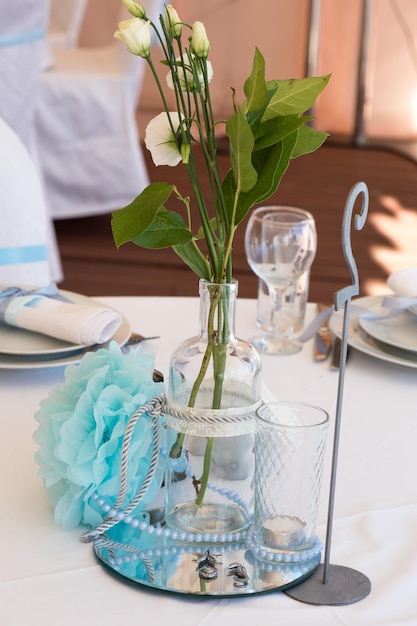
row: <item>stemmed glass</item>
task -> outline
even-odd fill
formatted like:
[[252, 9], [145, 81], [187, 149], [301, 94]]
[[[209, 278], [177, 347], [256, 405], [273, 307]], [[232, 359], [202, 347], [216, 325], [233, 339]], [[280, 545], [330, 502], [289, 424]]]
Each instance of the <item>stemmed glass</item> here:
[[290, 305], [286, 311], [286, 293], [296, 293], [295, 284], [300, 276], [310, 268], [315, 256], [317, 245], [317, 239], [314, 218], [310, 213], [302, 209], [285, 206], [269, 206], [256, 209], [250, 217], [245, 233], [245, 247], [248, 263], [256, 275], [264, 280], [268, 288], [271, 302], [269, 327], [265, 334], [251, 340], [260, 353], [286, 355], [301, 351], [302, 345], [294, 336], [294, 322]]

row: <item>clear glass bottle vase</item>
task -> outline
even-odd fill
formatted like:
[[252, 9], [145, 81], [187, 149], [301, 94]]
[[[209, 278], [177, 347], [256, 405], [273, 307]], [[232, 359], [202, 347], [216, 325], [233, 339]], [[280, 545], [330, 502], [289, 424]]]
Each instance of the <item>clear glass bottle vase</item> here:
[[209, 535], [211, 540], [221, 540], [224, 533], [236, 533], [247, 528], [253, 517], [254, 495], [254, 472], [255, 412], [261, 401], [261, 362], [258, 354], [252, 345], [235, 337], [235, 310], [238, 282], [219, 284], [200, 280], [200, 334], [183, 342], [171, 357], [167, 398], [167, 469], [165, 489], [165, 519], [170, 527], [189, 533], [201, 533]]

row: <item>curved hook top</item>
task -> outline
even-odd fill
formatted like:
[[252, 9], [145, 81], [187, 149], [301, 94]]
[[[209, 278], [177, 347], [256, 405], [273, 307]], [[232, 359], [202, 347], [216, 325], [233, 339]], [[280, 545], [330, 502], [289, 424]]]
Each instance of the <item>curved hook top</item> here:
[[357, 198], [362, 194], [362, 204], [360, 212], [355, 215], [354, 226], [356, 230], [361, 230], [365, 224], [368, 212], [369, 200], [369, 194], [367, 186], [364, 182], [358, 182], [352, 188], [349, 193], [345, 206], [342, 227], [342, 247], [344, 256], [352, 278], [352, 284], [339, 290], [335, 294], [334, 299], [335, 309], [339, 310], [346, 301], [359, 294], [359, 280], [357, 266], [352, 252], [351, 239], [351, 227], [353, 212]]

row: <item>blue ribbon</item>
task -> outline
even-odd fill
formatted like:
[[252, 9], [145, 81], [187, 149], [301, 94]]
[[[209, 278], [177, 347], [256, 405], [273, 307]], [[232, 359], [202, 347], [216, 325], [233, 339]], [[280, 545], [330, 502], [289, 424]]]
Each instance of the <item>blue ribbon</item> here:
[[21, 246], [0, 248], [0, 265], [11, 265], [27, 263], [39, 262], [48, 260], [48, 252], [46, 244], [41, 244], [37, 245]]
[[35, 29], [25, 32], [6, 35], [0, 35], [0, 47], [4, 47], [8, 46], [19, 45], [39, 40], [44, 39], [46, 34], [44, 28], [38, 28], [40, 29]]
[[15, 286], [8, 287], [0, 291], [0, 321], [5, 322], [7, 308], [12, 300], [17, 297], [29, 295], [36, 296], [41, 296], [53, 298], [65, 302], [70, 302], [70, 300], [61, 294], [59, 292], [55, 284], [50, 284], [46, 286], [35, 290], [28, 290]]

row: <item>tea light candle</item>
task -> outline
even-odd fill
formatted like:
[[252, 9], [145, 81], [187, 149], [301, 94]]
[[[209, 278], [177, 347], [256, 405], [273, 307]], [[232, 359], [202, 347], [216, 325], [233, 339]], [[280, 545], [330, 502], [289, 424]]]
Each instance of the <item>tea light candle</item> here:
[[295, 516], [289, 516], [281, 515], [266, 519], [262, 526], [262, 540], [265, 545], [274, 549], [287, 549], [298, 546], [305, 541], [305, 523]]

